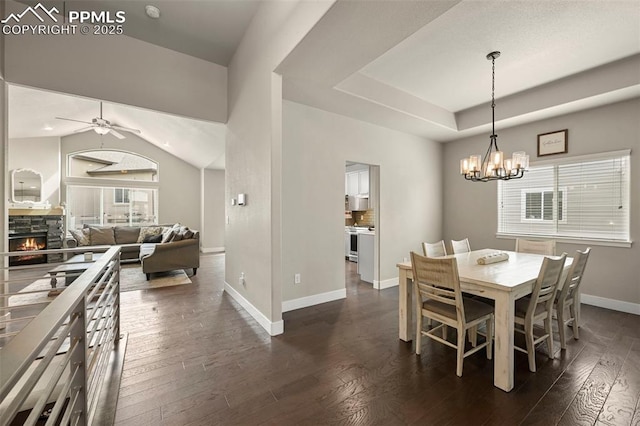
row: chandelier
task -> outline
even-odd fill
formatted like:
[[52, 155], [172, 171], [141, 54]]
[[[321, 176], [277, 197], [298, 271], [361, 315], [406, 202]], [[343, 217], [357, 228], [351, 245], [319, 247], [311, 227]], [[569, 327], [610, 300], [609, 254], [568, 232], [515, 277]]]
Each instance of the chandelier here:
[[490, 139], [489, 147], [484, 156], [478, 155], [473, 155], [460, 161], [460, 173], [468, 180], [475, 182], [486, 182], [496, 180], [505, 180], [522, 178], [529, 163], [529, 157], [524, 151], [514, 152], [511, 158], [504, 158], [503, 152], [499, 150], [497, 143], [497, 136], [495, 132], [495, 59], [500, 56], [500, 51], [495, 51], [488, 54], [486, 58], [492, 61], [492, 100], [491, 104], [492, 112], [492, 132]]

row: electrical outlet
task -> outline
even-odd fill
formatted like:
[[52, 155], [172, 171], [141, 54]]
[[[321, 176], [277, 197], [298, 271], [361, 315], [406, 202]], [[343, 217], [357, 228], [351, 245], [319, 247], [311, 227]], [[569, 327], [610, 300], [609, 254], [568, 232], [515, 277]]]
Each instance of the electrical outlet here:
[[245, 275], [243, 271], [240, 275], [239, 282], [239, 283], [241, 286], [245, 286], [246, 282], [245, 281]]
[[362, 214], [360, 217], [360, 220], [363, 220], [364, 218], [364, 217]]
[[300, 284], [301, 282], [301, 274], [298, 273], [294, 275], [294, 284]]

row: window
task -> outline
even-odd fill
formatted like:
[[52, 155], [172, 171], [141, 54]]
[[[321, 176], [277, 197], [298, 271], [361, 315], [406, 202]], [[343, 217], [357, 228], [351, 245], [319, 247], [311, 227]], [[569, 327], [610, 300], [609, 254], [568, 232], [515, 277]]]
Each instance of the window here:
[[158, 164], [152, 160], [134, 153], [114, 150], [97, 150], [72, 153], [68, 157], [67, 173], [68, 177], [88, 179], [101, 179], [154, 182], [158, 182]]
[[498, 181], [498, 236], [538, 236], [558, 239], [600, 241], [607, 243], [626, 245], [630, 243], [629, 223], [630, 219], [630, 150], [535, 163], [521, 180]]
[[115, 188], [114, 191], [114, 203], [117, 204], [129, 204], [129, 189], [121, 188]]
[[130, 226], [144, 226], [158, 223], [158, 165], [155, 161], [137, 154], [123, 151], [102, 149], [70, 153], [67, 157], [67, 173], [65, 177], [67, 212], [66, 217], [68, 229], [78, 229], [86, 225], [111, 226], [115, 225]]
[[79, 229], [86, 225], [109, 226], [109, 225], [138, 226], [157, 224], [157, 189], [145, 188], [118, 188], [72, 185], [67, 185], [67, 213], [69, 229]]
[[[563, 207], [566, 203], [566, 188], [562, 188], [558, 190], [558, 202], [557, 206], [554, 205], [554, 192], [552, 188], [537, 188], [533, 189], [524, 189], [521, 193], [521, 221], [552, 221], [557, 219], [560, 222], [565, 222], [563, 214]], [[554, 214], [554, 206], [557, 208]]]

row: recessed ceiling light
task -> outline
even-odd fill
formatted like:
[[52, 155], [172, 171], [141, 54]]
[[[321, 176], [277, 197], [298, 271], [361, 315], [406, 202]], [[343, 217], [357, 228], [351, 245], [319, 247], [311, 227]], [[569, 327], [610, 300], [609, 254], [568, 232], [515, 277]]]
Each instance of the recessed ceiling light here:
[[160, 16], [160, 11], [158, 7], [151, 5], [146, 5], [145, 8], [146, 15], [153, 19], [158, 19]]
[[43, 128], [43, 130], [48, 131], [52, 131], [53, 129], [54, 128], [49, 125], [45, 125]]

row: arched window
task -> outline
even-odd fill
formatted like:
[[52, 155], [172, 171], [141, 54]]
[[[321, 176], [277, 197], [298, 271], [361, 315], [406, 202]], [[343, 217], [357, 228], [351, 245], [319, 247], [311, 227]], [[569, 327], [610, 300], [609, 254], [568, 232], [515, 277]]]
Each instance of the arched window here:
[[66, 188], [67, 210], [67, 229], [79, 229], [86, 225], [105, 226], [140, 226], [158, 223], [158, 164], [152, 160], [134, 153], [111, 150], [96, 150], [71, 153], [67, 158]]

